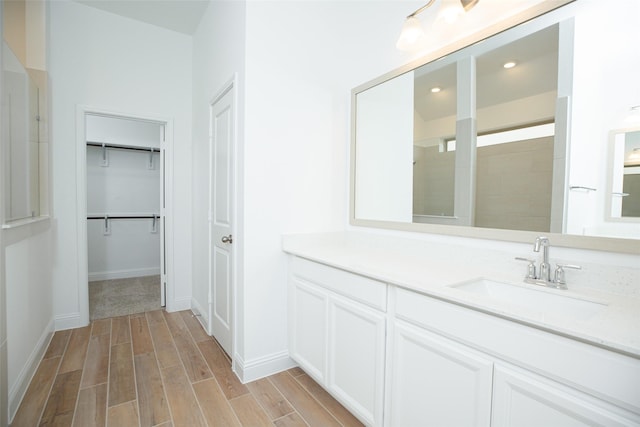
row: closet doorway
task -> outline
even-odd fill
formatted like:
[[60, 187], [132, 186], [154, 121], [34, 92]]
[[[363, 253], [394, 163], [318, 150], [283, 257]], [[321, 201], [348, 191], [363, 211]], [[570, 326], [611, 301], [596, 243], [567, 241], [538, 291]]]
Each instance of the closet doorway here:
[[84, 112], [84, 134], [86, 169], [86, 223], [88, 320], [132, 314], [159, 309], [166, 304], [167, 271], [166, 264], [165, 210], [166, 204], [165, 178], [166, 150], [165, 143], [166, 123], [142, 118], [118, 116], [92, 112]]

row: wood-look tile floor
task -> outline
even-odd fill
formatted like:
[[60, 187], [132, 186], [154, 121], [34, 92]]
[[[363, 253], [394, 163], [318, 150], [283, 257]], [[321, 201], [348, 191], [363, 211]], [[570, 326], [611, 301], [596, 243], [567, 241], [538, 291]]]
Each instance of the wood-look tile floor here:
[[39, 366], [14, 419], [11, 427], [52, 426], [110, 426], [117, 427], [138, 426], [187, 427], [204, 426], [346, 426], [359, 426], [363, 425], [298, 367], [243, 385], [231, 370], [230, 362], [215, 340], [206, 334], [197, 319], [188, 311], [169, 313], [158, 310], [133, 315], [95, 320], [88, 327], [56, 332]]

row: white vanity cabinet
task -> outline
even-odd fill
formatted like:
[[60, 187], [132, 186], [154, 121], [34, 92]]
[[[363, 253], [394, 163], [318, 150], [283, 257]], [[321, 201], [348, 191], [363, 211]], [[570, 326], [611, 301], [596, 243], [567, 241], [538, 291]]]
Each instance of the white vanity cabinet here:
[[387, 292], [385, 284], [365, 277], [332, 268], [296, 257], [291, 259], [289, 283], [289, 341], [290, 355], [302, 368], [363, 422], [369, 425], [382, 425], [383, 405], [386, 323], [386, 304]]
[[492, 375], [493, 363], [491, 359], [478, 352], [440, 336], [397, 319], [393, 326], [393, 342], [392, 347], [390, 381], [387, 401], [389, 410], [386, 425], [391, 426], [490, 426], [491, 411]]
[[528, 426], [534, 427], [541, 426], [623, 426], [638, 425], [638, 419], [633, 420], [619, 415], [604, 402], [579, 392], [572, 388], [519, 368], [502, 364], [496, 364], [494, 371], [492, 420], [491, 425], [495, 427]]
[[636, 359], [433, 298], [403, 289], [393, 288], [395, 307], [394, 331], [389, 364], [391, 385], [386, 394], [386, 425], [493, 426], [640, 426], [640, 362]]
[[291, 308], [289, 312], [289, 336], [290, 334], [289, 345], [290, 356], [310, 375], [322, 384], [326, 383], [327, 341], [328, 319], [327, 315], [328, 307], [328, 294], [324, 290], [297, 278], [293, 276], [290, 280], [289, 304]]
[[567, 426], [590, 425], [613, 426], [640, 426], [640, 362], [638, 358], [524, 324], [517, 321], [397, 286], [300, 258], [293, 255], [290, 259], [289, 290], [289, 354], [302, 368], [367, 425], [392, 427], [445, 426]]

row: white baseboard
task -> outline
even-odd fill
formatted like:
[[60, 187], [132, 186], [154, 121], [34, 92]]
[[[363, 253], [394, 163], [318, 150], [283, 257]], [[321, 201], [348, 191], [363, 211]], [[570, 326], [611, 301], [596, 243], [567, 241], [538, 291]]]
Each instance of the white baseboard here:
[[88, 272], [88, 278], [89, 282], [103, 280], [107, 280], [128, 278], [150, 276], [156, 275], [160, 275], [160, 267], [152, 267], [154, 268], [137, 269], [121, 270], [101, 272]]
[[284, 351], [248, 361], [243, 361], [241, 357], [237, 354], [233, 357], [233, 369], [240, 379], [242, 383], [247, 383], [284, 371], [299, 365], [289, 357], [288, 351]]
[[8, 395], [9, 421], [12, 422], [15, 415], [33, 377], [41, 360], [44, 355], [54, 333], [54, 320], [51, 319], [35, 346], [19, 373], [14, 384], [9, 385]]
[[86, 324], [82, 324], [80, 320], [80, 312], [71, 313], [62, 315], [55, 316], [55, 330], [57, 331], [71, 329], [86, 326]]
[[208, 311], [203, 308], [195, 299], [191, 299], [191, 311], [193, 312], [205, 331], [209, 334], [212, 332], [208, 330]]

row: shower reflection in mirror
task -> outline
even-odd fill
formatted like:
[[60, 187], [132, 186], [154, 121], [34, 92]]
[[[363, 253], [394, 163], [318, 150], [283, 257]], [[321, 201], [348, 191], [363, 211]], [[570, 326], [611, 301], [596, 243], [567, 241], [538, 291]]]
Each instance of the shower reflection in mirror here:
[[640, 220], [640, 129], [632, 129], [612, 132], [612, 151], [610, 167], [611, 190], [610, 205], [611, 207], [610, 212], [611, 218], [623, 218]]

